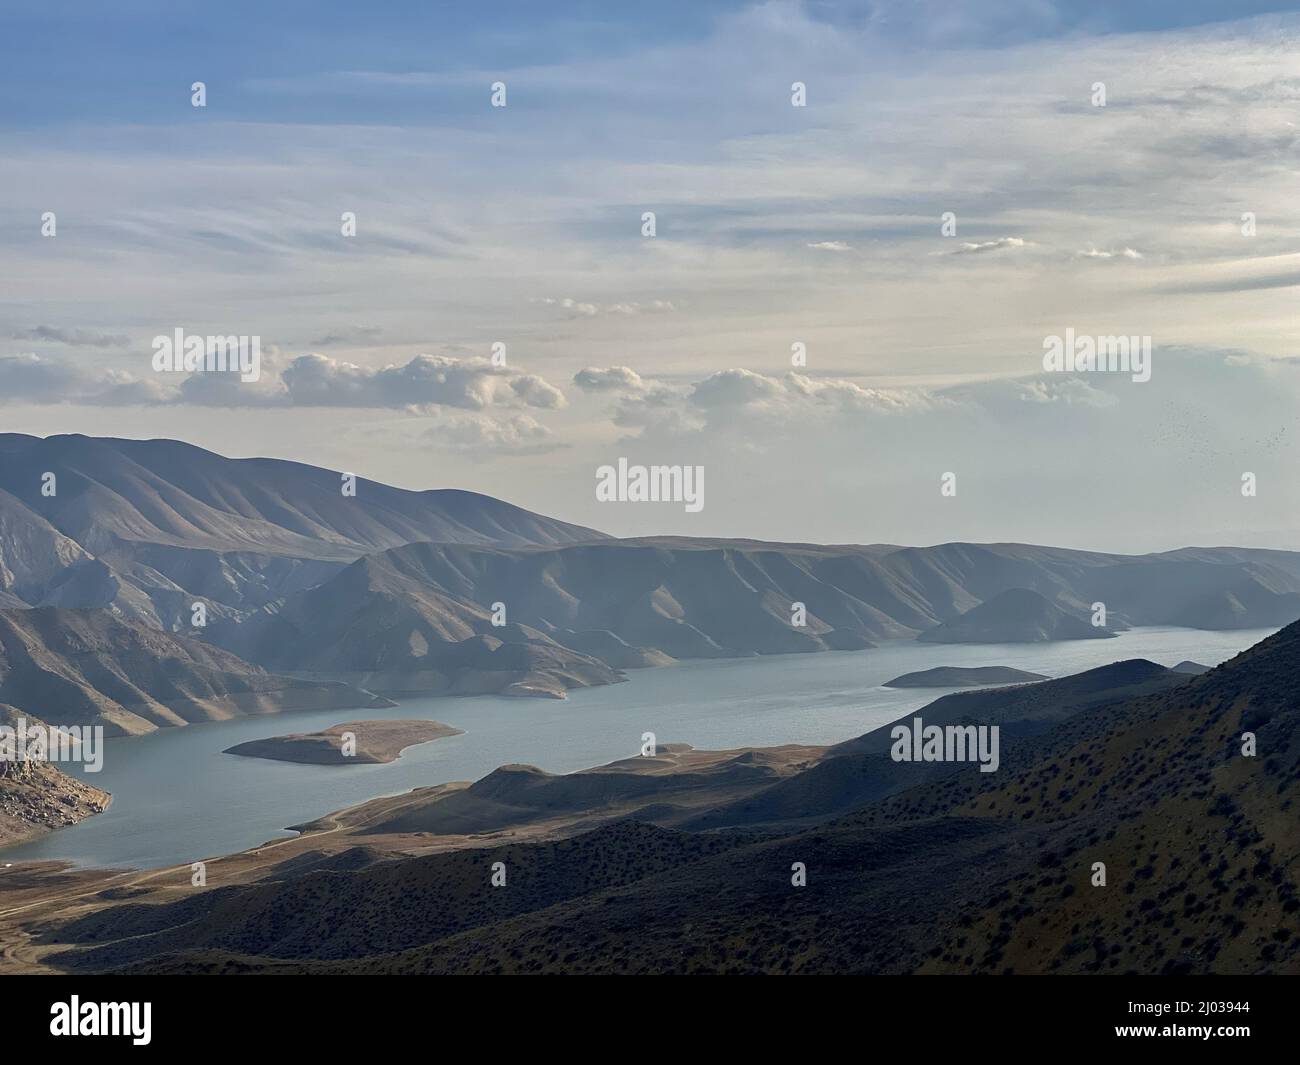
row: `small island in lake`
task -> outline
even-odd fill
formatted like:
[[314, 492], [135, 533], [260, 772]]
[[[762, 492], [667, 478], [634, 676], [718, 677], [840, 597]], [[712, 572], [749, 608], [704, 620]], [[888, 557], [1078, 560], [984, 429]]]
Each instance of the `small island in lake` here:
[[942, 666], [926, 670], [904, 674], [886, 683], [883, 687], [898, 688], [935, 688], [1007, 685], [1039, 681], [1049, 679], [1042, 675], [1005, 666], [961, 667]]
[[[386, 763], [394, 761], [407, 747], [462, 733], [460, 729], [436, 721], [420, 720], [375, 720], [344, 723], [315, 733], [293, 734], [248, 741], [229, 748], [223, 753], [310, 764], [333, 765]], [[350, 734], [352, 743], [346, 742]]]

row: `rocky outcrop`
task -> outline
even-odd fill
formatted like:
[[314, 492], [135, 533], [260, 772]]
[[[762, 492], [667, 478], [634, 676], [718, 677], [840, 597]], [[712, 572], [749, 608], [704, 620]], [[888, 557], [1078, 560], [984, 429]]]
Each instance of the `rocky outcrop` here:
[[[51, 830], [74, 824], [106, 809], [111, 801], [111, 795], [43, 760], [10, 760], [0, 757], [0, 848], [37, 837]], [[20, 722], [28, 726], [44, 727], [45, 723], [11, 706], [0, 704], [0, 726], [14, 727]]]

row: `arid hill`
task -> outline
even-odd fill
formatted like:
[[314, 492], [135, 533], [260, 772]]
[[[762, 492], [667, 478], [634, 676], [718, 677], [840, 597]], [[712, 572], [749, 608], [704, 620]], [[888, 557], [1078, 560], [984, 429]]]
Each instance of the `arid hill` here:
[[[807, 817], [808, 806], [766, 803], [744, 830], [676, 831], [655, 826], [654, 791], [639, 796], [645, 815], [568, 838], [527, 844], [509, 842], [340, 868], [337, 864], [161, 904], [126, 903], [46, 928], [43, 943], [70, 947], [50, 959], [63, 969], [147, 972], [991, 972], [1300, 973], [1300, 840], [1294, 815], [1300, 776], [1300, 625], [1294, 625], [1207, 674], [1188, 678], [1147, 662], [1128, 662], [1057, 681], [947, 696], [917, 713], [930, 721], [996, 722], [1005, 730], [1002, 768], [988, 775], [969, 765], [888, 763], [915, 776], [896, 780], [881, 795], [869, 757], [889, 745], [887, 729], [838, 746], [756, 794], [793, 786], [802, 799], [829, 793], [815, 778], [829, 762], [864, 772], [856, 802], [822, 801], [826, 815]], [[508, 771], [481, 781], [482, 798], [542, 810], [550, 783], [543, 773]], [[507, 886], [489, 886], [493, 862], [505, 862]]]
[[[204, 599], [215, 616], [234, 616], [317, 583], [364, 554], [419, 540], [515, 546], [571, 542], [600, 536], [595, 531], [553, 520], [490, 497], [458, 490], [407, 491], [359, 478], [355, 496], [344, 496], [340, 472], [274, 459], [230, 459], [179, 441], [0, 434], [0, 593], [32, 606], [115, 607], [124, 614], [170, 630], [181, 626], [195, 597]], [[53, 494], [47, 494], [47, 475], [53, 475]]]
[[34, 717], [53, 718], [51, 725], [102, 725], [107, 735], [137, 734], [192, 722], [292, 709], [321, 709], [389, 705], [372, 694], [345, 684], [294, 679], [271, 674], [218, 647], [115, 617], [105, 610], [46, 609], [0, 610], [0, 700]]

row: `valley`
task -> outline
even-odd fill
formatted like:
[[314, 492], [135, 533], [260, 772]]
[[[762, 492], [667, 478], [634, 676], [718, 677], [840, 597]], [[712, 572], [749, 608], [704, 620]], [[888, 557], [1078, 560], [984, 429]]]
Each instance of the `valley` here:
[[[1004, 766], [988, 776], [974, 766], [893, 761], [886, 727], [829, 747], [696, 751], [680, 745], [564, 776], [507, 764], [472, 784], [449, 784], [364, 803], [301, 826], [303, 834], [209, 862], [208, 888], [194, 892], [185, 865], [138, 873], [21, 870], [0, 916], [0, 963], [9, 971], [179, 973], [688, 972], [1291, 972], [1300, 963], [1293, 827], [1269, 814], [1279, 788], [1285, 810], [1298, 780], [1293, 675], [1300, 643], [1297, 623], [1203, 675], [1191, 676], [1140, 659], [1034, 684], [947, 695], [923, 708], [927, 721], [994, 721], [1004, 730]], [[1275, 872], [1224, 911], [1224, 888], [1252, 863]], [[1240, 758], [1231, 732], [1256, 729], [1264, 758]], [[1231, 845], [1215, 866], [1193, 859], [1224, 832]], [[807, 888], [790, 884], [791, 861], [808, 869]], [[1183, 916], [1172, 932], [1160, 911], [1177, 903]], [[512, 871], [497, 890], [487, 884], [493, 869]], [[1098, 890], [1097, 858], [1113, 878]]]

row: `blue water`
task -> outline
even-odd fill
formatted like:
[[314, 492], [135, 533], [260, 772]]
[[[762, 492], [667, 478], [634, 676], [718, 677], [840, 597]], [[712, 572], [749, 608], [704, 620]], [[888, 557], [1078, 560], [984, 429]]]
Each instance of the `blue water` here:
[[[654, 732], [659, 743], [684, 742], [702, 749], [840, 742], [886, 723], [954, 689], [891, 690], [880, 685], [903, 673], [944, 665], [1005, 665], [1058, 677], [1121, 659], [1144, 657], [1168, 666], [1186, 658], [1213, 666], [1275, 631], [1214, 632], [1144, 627], [1111, 639], [1042, 644], [937, 646], [902, 640], [864, 651], [698, 662], [632, 672], [628, 683], [571, 692], [568, 699], [411, 698], [396, 708], [292, 713], [164, 729], [147, 736], [106, 740], [102, 771], [85, 779], [114, 795], [109, 811], [33, 842], [0, 850], [0, 863], [32, 859], [61, 859], [85, 865], [149, 868], [222, 855], [290, 834], [285, 828], [371, 798], [450, 781], [477, 779], [503, 763], [522, 762], [565, 773], [638, 753], [643, 732]], [[223, 749], [244, 741], [366, 719], [435, 719], [465, 730], [464, 734], [409, 748], [397, 761], [384, 765], [310, 766], [223, 754]]]

